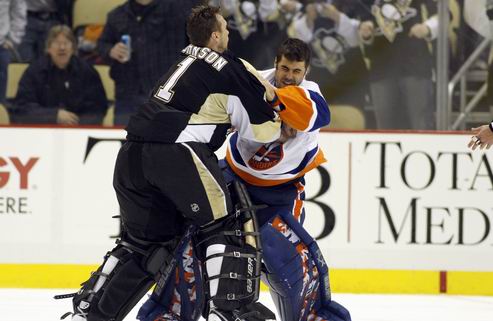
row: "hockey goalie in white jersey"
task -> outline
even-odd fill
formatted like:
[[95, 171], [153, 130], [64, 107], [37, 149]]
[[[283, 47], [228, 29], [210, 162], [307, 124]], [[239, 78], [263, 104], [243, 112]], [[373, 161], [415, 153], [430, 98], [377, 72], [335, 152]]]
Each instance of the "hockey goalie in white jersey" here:
[[[259, 72], [265, 79], [276, 87], [277, 99], [271, 103], [284, 122], [281, 137], [275, 142], [264, 144], [243, 139], [237, 134], [233, 134], [228, 143], [226, 160], [220, 161], [227, 181], [240, 181], [245, 185], [252, 202], [263, 207], [256, 211], [263, 252], [263, 280], [268, 286], [279, 315], [282, 321], [351, 321], [350, 312], [331, 298], [328, 268], [315, 241], [302, 226], [305, 216], [303, 203], [305, 198], [304, 187], [304, 174], [320, 165], [325, 159], [317, 140], [319, 129], [330, 123], [330, 110], [316, 83], [305, 80], [311, 54], [308, 45], [298, 39], [287, 39], [278, 50], [274, 69]], [[196, 239], [183, 243], [177, 257], [176, 276], [169, 279], [160, 294], [154, 293], [139, 311], [138, 318], [144, 321], [179, 320], [196, 321], [203, 308], [203, 283], [211, 280], [202, 279], [201, 264], [195, 249]]]

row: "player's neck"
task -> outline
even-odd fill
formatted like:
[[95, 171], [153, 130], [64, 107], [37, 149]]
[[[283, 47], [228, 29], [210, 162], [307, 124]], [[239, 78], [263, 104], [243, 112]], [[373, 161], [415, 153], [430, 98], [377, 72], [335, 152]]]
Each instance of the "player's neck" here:
[[221, 53], [225, 51], [223, 50], [217, 45], [215, 45], [210, 43], [205, 47], [209, 47], [208, 48], [213, 50], [219, 53]]
[[225, 50], [219, 41], [215, 41], [211, 38], [207, 44], [206, 45], [207, 48], [214, 50], [214, 51], [219, 53], [223, 53]]
[[153, 0], [135, 0], [135, 2], [141, 5], [145, 6], [150, 4]]

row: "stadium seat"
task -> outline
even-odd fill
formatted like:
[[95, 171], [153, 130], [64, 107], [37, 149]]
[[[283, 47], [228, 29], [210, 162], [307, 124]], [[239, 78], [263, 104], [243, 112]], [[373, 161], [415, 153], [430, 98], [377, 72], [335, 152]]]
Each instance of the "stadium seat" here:
[[15, 98], [17, 91], [19, 82], [23, 73], [28, 66], [28, 64], [22, 63], [12, 63], [8, 65], [8, 79], [6, 95], [7, 99], [11, 99]]
[[105, 90], [106, 96], [110, 104], [106, 114], [103, 120], [103, 126], [109, 127], [113, 126], [114, 112], [114, 107], [113, 105], [115, 97], [115, 87], [113, 79], [109, 76], [109, 66], [103, 65], [95, 65], [94, 67], [98, 72], [102, 82]]
[[107, 99], [112, 103], [115, 99], [115, 87], [113, 79], [110, 77], [109, 73], [110, 67], [106, 65], [94, 65], [94, 66], [100, 77], [106, 94]]
[[365, 120], [364, 115], [362, 111], [356, 107], [348, 105], [330, 105], [331, 113], [331, 122], [328, 128], [335, 129], [343, 129], [358, 130], [365, 129]]
[[110, 127], [114, 126], [114, 109], [115, 109], [114, 105], [110, 105], [110, 107], [108, 108], [106, 113], [103, 119], [102, 125], [105, 127]]
[[1, 104], [0, 105], [0, 125], [8, 125], [10, 124], [10, 120], [8, 112], [5, 106]]
[[106, 17], [108, 12], [114, 8], [126, 2], [126, 0], [103, 0], [105, 1], [97, 0], [77, 0], [74, 5], [73, 12], [73, 27], [74, 29], [80, 26], [88, 25], [93, 24], [97, 24], [104, 25], [106, 21]]

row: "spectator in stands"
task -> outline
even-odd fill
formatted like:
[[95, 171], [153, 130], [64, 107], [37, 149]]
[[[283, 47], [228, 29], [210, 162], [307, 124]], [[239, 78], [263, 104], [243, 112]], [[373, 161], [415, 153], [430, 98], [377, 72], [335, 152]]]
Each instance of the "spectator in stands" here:
[[[468, 19], [470, 23], [475, 22], [477, 26], [476, 30], [482, 30], [481, 34], [486, 37], [491, 38], [493, 34], [493, 0], [487, 0], [478, 3], [471, 1], [466, 1], [466, 14], [469, 10], [469, 16], [474, 19]], [[472, 129], [472, 136], [467, 146], [473, 150], [474, 150], [478, 147], [481, 149], [489, 149], [493, 144], [493, 120], [492, 122]], [[488, 77], [487, 82], [488, 86], [487, 97], [487, 101], [490, 107], [493, 106], [493, 64], [490, 63], [488, 71]]]
[[[166, 0], [129, 0], [109, 13], [103, 32], [98, 42], [98, 50], [101, 56], [108, 61], [111, 67], [110, 74], [115, 82], [115, 125], [126, 125], [130, 117], [145, 100], [153, 86], [158, 80], [178, 58], [181, 51], [188, 43], [186, 32], [186, 18], [197, 0], [182, 0], [178, 1]], [[131, 44], [129, 49], [121, 40], [123, 35], [130, 35]]]
[[15, 46], [19, 44], [24, 34], [26, 22], [26, 5], [24, 0], [2, 0], [0, 3], [0, 103], [4, 103], [5, 99], [7, 83], [7, 76], [8, 65], [10, 61], [10, 51], [15, 49]]
[[27, 7], [27, 20], [26, 33], [19, 47], [20, 60], [23, 62], [30, 62], [43, 55], [44, 55], [44, 47], [47, 34], [51, 27], [55, 25], [62, 24], [71, 25], [72, 19], [73, 0], [25, 0]]
[[[73, 14], [74, 2], [78, 0], [55, 0], [57, 7], [57, 11], [58, 17], [62, 24], [69, 25], [67, 26], [72, 26], [73, 20]], [[81, 0], [79, 1], [83, 1], [85, 0]]]
[[[256, 1], [248, 0], [210, 0], [210, 4], [222, 7], [222, 14], [228, 22], [228, 27], [230, 31], [229, 49], [239, 57], [245, 59], [258, 69], [265, 69], [272, 68], [277, 49], [280, 45], [287, 37], [284, 19], [286, 12], [279, 11], [289, 6], [282, 5], [276, 0], [260, 0]], [[295, 11], [295, 5], [291, 5], [290, 9]]]
[[325, 98], [332, 104], [355, 106], [363, 112], [368, 92], [368, 71], [361, 52], [357, 29], [360, 23], [356, 16], [360, 3], [356, 0], [333, 0], [315, 1], [304, 1], [304, 8], [293, 20], [288, 30], [289, 35], [302, 40], [310, 44], [313, 54], [310, 75], [311, 79], [315, 80], [320, 86]]
[[101, 124], [107, 109], [108, 104], [100, 77], [96, 70], [86, 62], [74, 55], [76, 40], [70, 28], [64, 25], [59, 25], [51, 28], [46, 41], [46, 55], [31, 63], [22, 76], [20, 81], [11, 116], [14, 123], [77, 125], [84, 125], [89, 124], [94, 125]]
[[362, 21], [359, 27], [359, 33], [364, 45], [364, 50], [370, 61], [370, 88], [376, 119], [377, 127], [381, 129], [435, 129], [434, 113], [432, 72], [434, 61], [431, 51], [431, 40], [437, 36], [438, 26], [438, 17], [434, 14], [437, 10], [437, 3], [432, 0], [418, 0], [410, 1], [392, 0], [388, 1], [376, 0], [361, 0], [365, 5], [362, 15]]

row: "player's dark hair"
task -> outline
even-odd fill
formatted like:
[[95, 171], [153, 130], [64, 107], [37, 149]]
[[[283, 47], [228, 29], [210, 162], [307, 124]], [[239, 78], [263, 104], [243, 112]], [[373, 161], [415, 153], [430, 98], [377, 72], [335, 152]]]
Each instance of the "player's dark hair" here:
[[187, 34], [189, 38], [191, 44], [203, 47], [207, 45], [212, 33], [220, 30], [220, 26], [216, 16], [218, 14], [220, 14], [220, 8], [212, 6], [204, 5], [200, 5], [193, 8], [192, 12], [188, 18], [187, 25]]
[[311, 58], [311, 50], [308, 44], [298, 39], [292, 38], [288, 38], [281, 44], [277, 51], [276, 58], [276, 62], [278, 62], [284, 57], [291, 61], [304, 61], [307, 68], [309, 67]]

